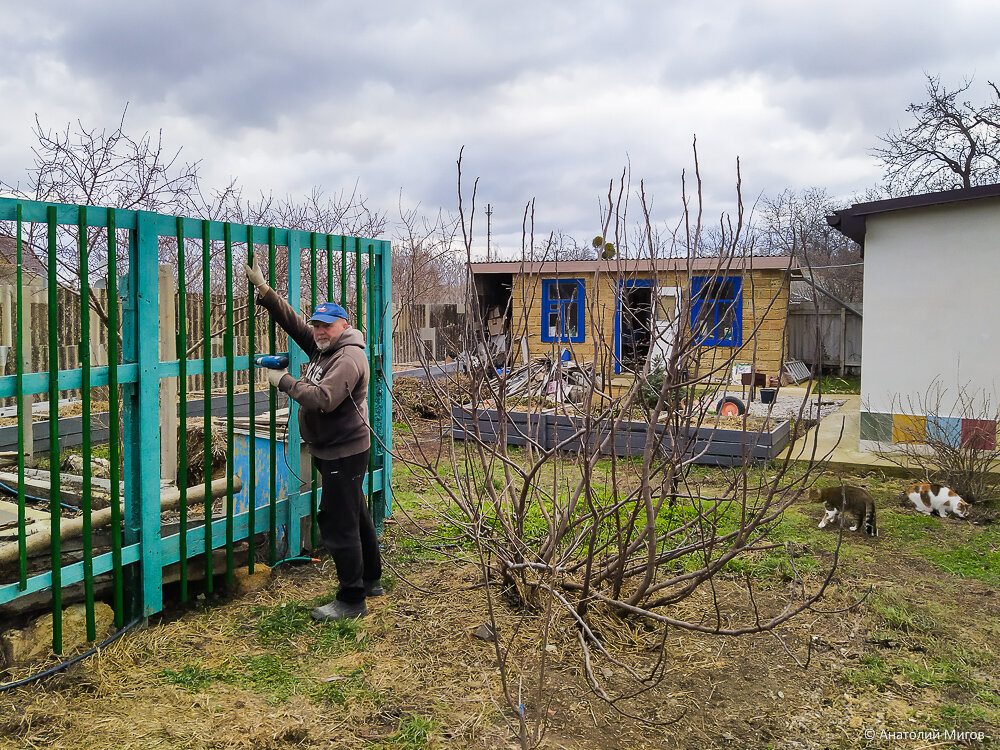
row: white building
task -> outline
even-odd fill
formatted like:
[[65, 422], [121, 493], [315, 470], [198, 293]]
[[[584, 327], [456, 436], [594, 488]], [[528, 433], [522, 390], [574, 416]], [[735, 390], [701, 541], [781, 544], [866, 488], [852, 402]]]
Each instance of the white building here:
[[856, 204], [827, 218], [830, 225], [861, 244], [865, 261], [861, 433], [861, 450], [871, 450], [876, 443], [921, 442], [930, 434], [957, 443], [991, 448], [996, 444], [1000, 373], [1000, 297], [997, 293], [1000, 276], [1000, 184]]

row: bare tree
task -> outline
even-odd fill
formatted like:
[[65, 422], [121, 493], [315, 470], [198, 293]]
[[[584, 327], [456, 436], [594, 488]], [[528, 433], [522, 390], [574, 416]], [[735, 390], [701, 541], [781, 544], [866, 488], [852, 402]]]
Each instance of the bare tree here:
[[[597, 331], [587, 345], [569, 345], [583, 383], [572, 400], [515, 388], [511, 357], [499, 377], [492, 361], [472, 365], [465, 406], [451, 402], [452, 384], [431, 383], [440, 402], [465, 413], [463, 441], [443, 441], [452, 469], [442, 470], [439, 453], [428, 454], [425, 440], [416, 442], [412, 455], [398, 457], [423, 471], [448, 502], [442, 517], [471, 544], [484, 580], [497, 659], [514, 728], [524, 748], [540, 742], [545, 724], [546, 652], [556, 632], [572, 634], [560, 646], [578, 649], [585, 686], [622, 713], [630, 714], [630, 701], [665, 679], [665, 659], [636, 654], [634, 659], [622, 658], [605, 645], [616, 625], [635, 619], [664, 638], [670, 628], [722, 635], [770, 633], [786, 645], [779, 627], [815, 606], [834, 573], [836, 554], [827, 570], [808, 580], [797, 573], [784, 597], [760, 596], [750, 576], [723, 594], [716, 585], [738, 559], [781, 548], [768, 535], [812, 480], [812, 471], [793, 475], [787, 459], [761, 473], [745, 458], [728, 472], [722, 486], [707, 486], [692, 469], [713, 442], [702, 430], [714, 424], [709, 410], [724, 391], [734, 357], [755, 359], [754, 345], [720, 355], [701, 346], [702, 337], [717, 324], [705, 307], [691, 324], [694, 301], [688, 293], [669, 327], [654, 334], [668, 337], [671, 344], [659, 378], [649, 378], [649, 361], [636, 368], [634, 381], [624, 394], [611, 396], [601, 375], [611, 362], [614, 347]], [[622, 196], [612, 193], [602, 215], [602, 235], [655, 257], [650, 201], [641, 184], [633, 200], [641, 206], [645, 231], [629, 238]], [[696, 272], [720, 280], [747, 261], [742, 202], [734, 216], [719, 221], [719, 242], [713, 268]], [[699, 177], [693, 197], [684, 192], [685, 217], [675, 239], [682, 244], [689, 283], [702, 231]], [[520, 629], [503, 629], [498, 611], [513, 602], [538, 625], [527, 640], [538, 646], [533, 661], [512, 649]], [[467, 259], [473, 257], [476, 190], [464, 194], [459, 160], [459, 212]], [[470, 322], [468, 352], [485, 345], [482, 320]], [[535, 248], [532, 203], [525, 208], [525, 248]], [[559, 427], [554, 442], [542, 437], [542, 412]], [[641, 450], [636, 460], [620, 460], [622, 440]], [[762, 314], [760, 302], [745, 339], [752, 342]], [[542, 369], [558, 380], [561, 365], [558, 357]], [[524, 449], [508, 448], [508, 436], [514, 436]], [[473, 318], [480, 313], [472, 299], [468, 307]], [[525, 696], [530, 693], [534, 710], [527, 713]], [[723, 321], [736, 312], [729, 308], [719, 314]], [[530, 314], [524, 309], [511, 311], [514, 318]], [[591, 306], [589, 320], [600, 312]]]
[[[441, 211], [431, 218], [420, 215], [419, 207], [405, 208], [400, 201], [392, 251], [392, 310], [394, 338], [401, 356], [407, 361], [419, 360], [424, 344], [419, 330], [427, 325], [426, 317], [432, 312], [426, 306], [436, 304], [451, 304], [456, 315], [459, 304], [465, 303], [465, 266], [456, 241], [457, 219], [446, 215]], [[457, 351], [457, 342], [438, 339], [448, 351]], [[436, 331], [439, 337], [444, 335], [443, 329]]]
[[180, 162], [181, 148], [171, 152], [165, 148], [161, 130], [154, 136], [147, 132], [136, 139], [125, 131], [126, 105], [116, 126], [111, 130], [86, 127], [79, 119], [74, 127], [68, 124], [63, 131], [55, 131], [42, 125], [37, 116], [34, 132], [38, 142], [33, 151], [35, 158], [27, 191], [3, 182], [4, 187], [14, 193], [40, 201], [110, 206], [121, 208], [168, 212], [187, 206], [198, 185], [198, 163]]
[[813, 187], [798, 191], [788, 189], [773, 197], [764, 196], [760, 202], [756, 229], [758, 234], [757, 246], [766, 254], [794, 256], [801, 266], [810, 268], [816, 282], [844, 301], [861, 301], [863, 294], [863, 265], [859, 245], [831, 227], [825, 218], [836, 210], [837, 204], [824, 188]]
[[[555, 232], [553, 236], [553, 258], [560, 261], [591, 260], [599, 257], [599, 251], [592, 241], [578, 242], [573, 238], [561, 232]], [[600, 246], [602, 250], [604, 243]]]
[[[309, 231], [375, 238], [386, 232], [387, 213], [370, 208], [356, 186], [330, 196], [317, 186], [307, 196], [278, 198], [263, 194], [252, 200], [244, 198], [236, 178], [221, 188], [205, 189], [199, 179], [199, 162], [182, 161], [180, 148], [170, 149], [165, 144], [162, 131], [133, 135], [126, 126], [127, 105], [112, 128], [93, 128], [78, 120], [61, 130], [49, 129], [36, 117], [34, 159], [26, 185], [0, 182], [12, 194], [31, 200], [141, 210], [240, 224], [276, 226]], [[85, 273], [90, 285], [89, 304], [106, 324], [108, 318], [103, 297], [95, 291], [95, 281], [104, 278], [108, 267], [109, 236], [104, 228], [91, 227], [86, 234], [89, 268], [80, 269], [79, 234], [77, 227], [57, 227], [55, 248], [48, 248], [45, 225], [28, 221], [21, 231], [26, 247], [48, 250], [35, 252], [44, 267], [53, 261], [59, 286], [76, 292]], [[224, 281], [225, 248], [223, 242], [209, 242], [207, 268], [202, 267], [202, 238], [198, 235], [185, 239], [185, 285], [189, 291], [202, 290], [206, 275], [211, 295], [232, 293]], [[179, 269], [177, 239], [163, 236], [159, 244], [160, 262]], [[128, 239], [121, 229], [116, 242], [117, 271], [122, 274], [128, 267]], [[278, 286], [287, 273], [287, 248], [280, 248], [276, 256], [275, 270]], [[235, 269], [248, 253], [245, 236], [233, 236]], [[237, 326], [245, 324], [246, 299], [237, 293], [234, 312]], [[317, 275], [325, 279], [329, 268], [325, 251], [317, 254]], [[303, 273], [302, 298], [307, 306], [311, 299], [311, 273]], [[192, 335], [189, 353], [200, 350], [202, 340]], [[212, 332], [213, 338], [225, 328], [221, 315]], [[355, 256], [350, 257], [350, 279], [356, 276]], [[14, 231], [8, 224], [0, 231], [12, 236]]]
[[985, 103], [975, 103], [963, 98], [972, 86], [972, 78], [967, 79], [956, 89], [948, 91], [937, 76], [927, 75], [926, 101], [910, 104], [906, 110], [914, 119], [908, 127], [890, 131], [878, 140], [882, 143], [871, 152], [882, 161], [885, 169], [885, 180], [893, 191], [909, 193], [942, 190], [994, 183], [1000, 180], [1000, 90], [990, 81], [990, 99]]
[[[199, 192], [198, 162], [186, 162], [181, 159], [181, 149], [171, 150], [164, 143], [162, 131], [134, 136], [126, 129], [127, 105], [112, 128], [89, 127], [79, 120], [61, 130], [48, 129], [36, 116], [34, 158], [26, 186], [0, 181], [4, 189], [16, 196], [43, 202], [107, 206], [121, 209], [181, 213], [190, 208]], [[28, 222], [21, 227], [23, 241], [32, 249], [46, 270], [53, 264], [58, 286], [76, 293], [82, 288], [81, 280], [86, 276], [89, 291], [88, 304], [106, 324], [108, 319], [105, 296], [95, 289], [108, 272], [110, 240], [105, 228], [89, 227], [82, 239], [78, 228], [59, 225], [55, 233], [55, 247], [50, 247], [44, 223]], [[123, 232], [116, 236], [116, 258], [118, 274], [126, 271], [128, 264], [128, 239]], [[174, 243], [160, 242], [160, 254], [165, 263], [176, 257]], [[80, 268], [80, 239], [86, 240], [88, 268]], [[9, 221], [0, 231], [12, 237], [15, 230]]]
[[[106, 206], [134, 210], [138, 209], [171, 213], [181, 213], [192, 206], [199, 191], [198, 162], [183, 162], [180, 158], [181, 149], [170, 151], [164, 145], [162, 132], [134, 137], [126, 129], [127, 106], [123, 109], [116, 126], [110, 129], [89, 127], [78, 121], [59, 132], [43, 126], [37, 116], [34, 131], [37, 143], [33, 148], [34, 164], [29, 170], [29, 181], [25, 187], [0, 180], [4, 189], [15, 195], [36, 201]], [[50, 248], [49, 255], [55, 260], [60, 284], [69, 287], [75, 286], [79, 275], [76, 231], [60, 229], [57, 235], [57, 248]], [[105, 232], [92, 229], [88, 234], [88, 243], [94, 267], [99, 268], [106, 264], [107, 238]], [[24, 239], [32, 245], [43, 246], [44, 226], [29, 223]], [[118, 259], [123, 268], [127, 260], [127, 243], [121, 241], [118, 248]]]
[[400, 307], [420, 302], [464, 300], [464, 267], [456, 245], [457, 218], [446, 216], [441, 210], [432, 218], [419, 215], [419, 207], [408, 209], [399, 206], [399, 218], [394, 235], [392, 274], [394, 300]]

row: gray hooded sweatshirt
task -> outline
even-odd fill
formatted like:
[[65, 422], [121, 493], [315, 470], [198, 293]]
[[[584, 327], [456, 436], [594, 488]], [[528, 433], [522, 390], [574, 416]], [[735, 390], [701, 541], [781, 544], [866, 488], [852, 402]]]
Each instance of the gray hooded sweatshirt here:
[[277, 386], [300, 405], [299, 416], [300, 433], [307, 450], [316, 458], [333, 459], [359, 454], [370, 447], [367, 397], [369, 374], [364, 337], [361, 331], [350, 327], [324, 352], [316, 346], [309, 324], [271, 289], [259, 298], [259, 303], [270, 312], [276, 321], [303, 350], [310, 359], [299, 380], [286, 373]]

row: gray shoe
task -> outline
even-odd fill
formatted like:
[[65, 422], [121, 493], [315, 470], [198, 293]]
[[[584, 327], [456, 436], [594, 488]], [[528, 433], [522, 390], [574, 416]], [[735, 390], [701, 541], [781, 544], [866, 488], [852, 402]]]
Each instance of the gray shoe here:
[[368, 614], [369, 610], [364, 602], [353, 604], [343, 602], [339, 600], [334, 600], [328, 604], [320, 607], [314, 608], [311, 612], [312, 619], [323, 621], [335, 620], [348, 618], [352, 619], [361, 618]]
[[375, 580], [373, 581], [365, 582], [364, 586], [366, 597], [377, 597], [385, 595], [385, 591], [380, 580]]

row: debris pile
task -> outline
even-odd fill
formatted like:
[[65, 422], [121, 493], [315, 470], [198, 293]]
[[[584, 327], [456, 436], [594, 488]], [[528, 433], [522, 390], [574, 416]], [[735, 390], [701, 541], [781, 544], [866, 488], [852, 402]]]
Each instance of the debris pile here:
[[414, 417], [424, 419], [438, 419], [447, 415], [448, 411], [446, 406], [436, 394], [432, 385], [425, 380], [416, 378], [402, 376], [393, 378], [393, 421], [404, 421], [404, 417]]
[[531, 403], [538, 399], [543, 399], [555, 403], [579, 403], [584, 401], [592, 388], [598, 392], [602, 390], [602, 377], [600, 372], [592, 373], [574, 361], [560, 358], [537, 357], [520, 367], [508, 371], [499, 369], [493, 385], [498, 390], [502, 385], [508, 402], [513, 399], [524, 399]]
[[470, 390], [470, 379], [464, 375], [452, 374], [447, 377], [439, 378], [432, 384], [425, 379], [405, 376], [397, 376], [393, 378], [392, 390], [393, 400], [393, 420], [400, 423], [408, 418], [431, 419], [442, 419], [450, 414], [449, 402], [465, 402], [468, 398]]
[[[82, 476], [84, 469], [85, 463], [82, 455], [72, 453], [64, 456], [60, 464], [61, 470], [75, 475]], [[95, 456], [91, 456], [91, 473], [92, 477], [105, 478], [110, 478], [110, 462], [106, 459]]]

